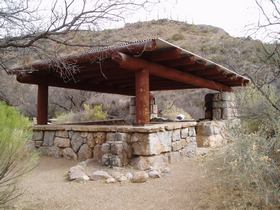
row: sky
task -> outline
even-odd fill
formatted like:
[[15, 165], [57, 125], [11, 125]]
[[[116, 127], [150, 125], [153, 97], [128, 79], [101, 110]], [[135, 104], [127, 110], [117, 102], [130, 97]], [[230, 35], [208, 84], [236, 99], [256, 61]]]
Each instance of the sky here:
[[[144, 21], [162, 19], [166, 18], [186, 22], [192, 24], [203, 24], [210, 25], [222, 28], [232, 36], [239, 37], [245, 37], [249, 36], [255, 39], [258, 39], [269, 42], [275, 40], [268, 37], [266, 31], [262, 30], [257, 33], [251, 33], [256, 31], [252, 30], [258, 23], [258, 21], [262, 22], [264, 17], [261, 12], [256, 3], [255, 0], [158, 0], [161, 2], [153, 6], [146, 10], [140, 10], [126, 18], [126, 23], [131, 23], [139, 21]], [[265, 10], [271, 12], [273, 8], [268, 0], [257, 0], [264, 5]], [[113, 23], [108, 27], [122, 27], [124, 23]]]
[[161, 0], [161, 3], [156, 5], [149, 11], [142, 11], [137, 13], [130, 17], [125, 21], [130, 22], [144, 21], [154, 19], [160, 19], [165, 18], [182, 21], [189, 23], [198, 24], [204, 24], [216, 26], [222, 28], [226, 31], [233, 36], [246, 36], [249, 34], [248, 29], [252, 28], [252, 24], [256, 24], [260, 16], [260, 12], [254, 0]]
[[[263, 36], [261, 33], [252, 35], [252, 28], [257, 25], [258, 21], [263, 17], [259, 8], [254, 0], [148, 0], [151, 1], [160, 1], [160, 3], [151, 5], [146, 10], [142, 9], [136, 10], [138, 11], [125, 16], [125, 23], [131, 23], [141, 21], [164, 19], [169, 19], [181, 21], [192, 24], [203, 24], [210, 25], [222, 28], [231, 35], [237, 37], [243, 36], [244, 37], [250, 36], [253, 38], [257, 38], [265, 41]], [[124, 26], [124, 22], [115, 22], [107, 23], [101, 26], [103, 28], [116, 28]], [[44, 8], [50, 7], [56, 0], [42, 1], [40, 1]], [[266, 0], [257, 0], [264, 4], [266, 10], [271, 11], [271, 4], [265, 4]], [[103, 0], [88, 0], [87, 2], [92, 6], [96, 2], [103, 2]], [[83, 0], [77, 0], [75, 6], [73, 6], [74, 11], [79, 9], [79, 1]], [[104, 0], [104, 2], [110, 2], [110, 0]], [[58, 2], [62, 3], [64, 1], [60, 0]], [[136, 1], [143, 1], [144, 0], [134, 0]]]

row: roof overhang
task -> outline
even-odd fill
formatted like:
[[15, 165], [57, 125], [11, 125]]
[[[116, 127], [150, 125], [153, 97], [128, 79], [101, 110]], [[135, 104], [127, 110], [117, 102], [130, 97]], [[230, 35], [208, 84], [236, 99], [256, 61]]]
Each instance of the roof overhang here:
[[144, 68], [150, 69], [150, 90], [153, 91], [182, 89], [205, 88], [221, 91], [230, 91], [231, 87], [247, 85], [249, 79], [220, 65], [181, 48], [162, 39], [153, 39], [135, 42], [104, 48], [96, 49], [83, 54], [67, 56], [57, 60], [49, 60], [33, 62], [31, 65], [18, 67], [11, 70], [11, 74], [16, 74], [19, 82], [31, 84], [38, 84], [59, 87], [118, 94], [131, 95], [135, 95], [135, 72]]

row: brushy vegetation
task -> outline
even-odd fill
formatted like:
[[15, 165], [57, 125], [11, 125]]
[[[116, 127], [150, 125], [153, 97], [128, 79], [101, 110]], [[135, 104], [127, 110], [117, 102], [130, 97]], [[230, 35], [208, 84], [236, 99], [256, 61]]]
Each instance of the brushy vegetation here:
[[90, 104], [83, 104], [83, 110], [79, 112], [66, 112], [58, 114], [56, 118], [56, 122], [59, 123], [70, 123], [75, 122], [90, 121], [94, 121], [103, 120], [107, 119], [107, 113], [104, 109], [102, 104], [88, 105]]
[[170, 102], [166, 102], [165, 104], [164, 102], [164, 107], [160, 114], [161, 114], [161, 116], [168, 119], [175, 120], [177, 116], [177, 115], [182, 114], [185, 116], [185, 120], [189, 119], [193, 119], [192, 116], [181, 108], [177, 107], [174, 103]]
[[[242, 116], [240, 125], [232, 131], [231, 136], [233, 142], [213, 161], [218, 169], [219, 174], [216, 178], [219, 188], [223, 192], [232, 192], [232, 196], [226, 196], [223, 208], [260, 209], [276, 209], [280, 208], [280, 114], [262, 94], [259, 90], [249, 87], [237, 95]], [[266, 86], [262, 90], [268, 94], [270, 101], [274, 104], [279, 105], [279, 97], [271, 86]]]
[[30, 128], [31, 124], [29, 120], [25, 117], [20, 114], [15, 108], [8, 106], [0, 101], [0, 208], [6, 206], [11, 201], [20, 195], [20, 193], [17, 189], [17, 182], [19, 177], [26, 173], [33, 168], [36, 162], [36, 155], [28, 150], [27, 146], [27, 142], [31, 136], [31, 132]]

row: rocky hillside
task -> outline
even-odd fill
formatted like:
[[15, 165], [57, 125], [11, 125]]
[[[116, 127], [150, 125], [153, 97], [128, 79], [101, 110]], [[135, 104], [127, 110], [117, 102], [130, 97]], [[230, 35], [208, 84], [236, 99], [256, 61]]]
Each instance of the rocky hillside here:
[[[124, 28], [106, 30], [94, 32], [90, 31], [80, 31], [61, 37], [61, 40], [70, 39], [72, 43], [97, 46], [110, 45], [127, 41], [132, 41], [156, 37], [160, 37], [170, 42], [225, 66], [242, 74], [248, 74], [255, 78], [263, 77], [263, 73], [260, 68], [270, 71], [271, 66], [264, 66], [262, 61], [263, 57], [262, 43], [257, 40], [253, 40], [249, 38], [236, 38], [232, 37], [222, 29], [216, 27], [205, 25], [194, 25], [176, 21], [162, 20], [157, 21], [141, 22], [131, 24], [127, 24]], [[12, 104], [18, 106], [26, 113], [32, 116], [35, 114], [35, 97], [36, 99], [35, 87], [31, 86], [18, 84], [13, 78], [9, 78], [2, 72], [0, 76], [0, 97], [5, 98]], [[203, 117], [203, 97], [206, 91], [190, 90], [185, 91], [171, 92], [160, 92], [156, 94], [161, 109], [166, 105], [166, 101], [173, 103], [178, 107], [182, 108], [196, 118]], [[53, 87], [50, 91], [50, 114], [53, 116], [56, 112], [73, 109], [79, 109], [79, 102], [85, 93], [78, 91], [67, 91], [69, 97], [64, 97], [66, 91], [61, 89], [57, 91]], [[41, 41], [40, 45], [51, 53], [66, 54], [70, 54], [89, 50], [89, 48], [73, 47], [50, 45], [47, 41]], [[18, 52], [22, 59], [17, 59], [10, 65], [29, 63], [41, 57], [35, 54], [31, 54], [25, 50], [25, 52]], [[93, 102], [100, 102], [105, 101], [110, 105], [113, 99], [115, 105], [119, 100], [125, 97], [115, 96], [114, 97], [101, 94], [93, 94], [96, 98], [92, 99]], [[74, 105], [71, 101], [71, 98], [78, 101]], [[92, 94], [86, 96], [87, 100]], [[63, 109], [60, 105], [66, 106]]]

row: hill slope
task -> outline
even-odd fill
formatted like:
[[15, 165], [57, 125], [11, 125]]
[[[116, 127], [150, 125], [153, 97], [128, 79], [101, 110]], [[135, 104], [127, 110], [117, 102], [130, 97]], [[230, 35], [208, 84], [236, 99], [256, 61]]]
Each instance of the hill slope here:
[[[133, 41], [156, 37], [160, 37], [183, 48], [223, 65], [241, 74], [245, 73], [257, 78], [263, 76], [263, 72], [259, 71], [259, 67], [263, 65], [262, 43], [257, 40], [252, 40], [249, 38], [234, 38], [220, 28], [204, 25], [194, 25], [176, 21], [162, 20], [156, 21], [142, 22], [131, 24], [127, 24], [124, 28], [107, 30], [94, 32], [90, 31], [82, 31], [76, 32], [74, 37], [72, 32], [67, 36], [61, 37], [62, 40], [71, 38], [71, 43], [94, 45], [94, 46], [115, 44], [127, 41]], [[34, 86], [22, 85], [9, 78], [2, 72], [0, 76], [0, 97], [6, 98], [12, 105], [17, 105], [26, 113], [32, 116], [36, 115], [35, 114], [36, 95]], [[160, 92], [156, 94], [160, 108], [164, 106], [165, 102], [169, 101], [189, 112], [196, 118], [203, 117], [203, 97], [206, 91], [192, 90], [187, 91], [167, 92]], [[63, 110], [60, 105], [65, 106], [65, 109], [80, 109], [79, 101], [86, 100], [92, 96], [91, 94], [81, 97], [81, 91], [72, 91], [60, 89], [52, 88], [50, 91], [50, 115], [53, 116], [57, 112]], [[47, 41], [41, 41], [40, 46], [50, 53], [61, 54], [69, 54], [86, 51], [88, 48], [60, 46], [52, 45]], [[25, 53], [18, 52], [22, 59], [18, 59], [10, 64], [25, 64], [41, 57], [35, 54], [31, 54], [25, 51]], [[106, 101], [106, 104], [110, 104], [113, 99], [116, 103], [120, 99], [126, 99], [117, 95], [113, 97], [101, 94], [93, 94], [97, 97], [93, 101], [101, 102]], [[70, 97], [78, 102], [73, 104]], [[271, 67], [265, 66], [267, 72]], [[65, 96], [66, 91], [70, 98]]]

